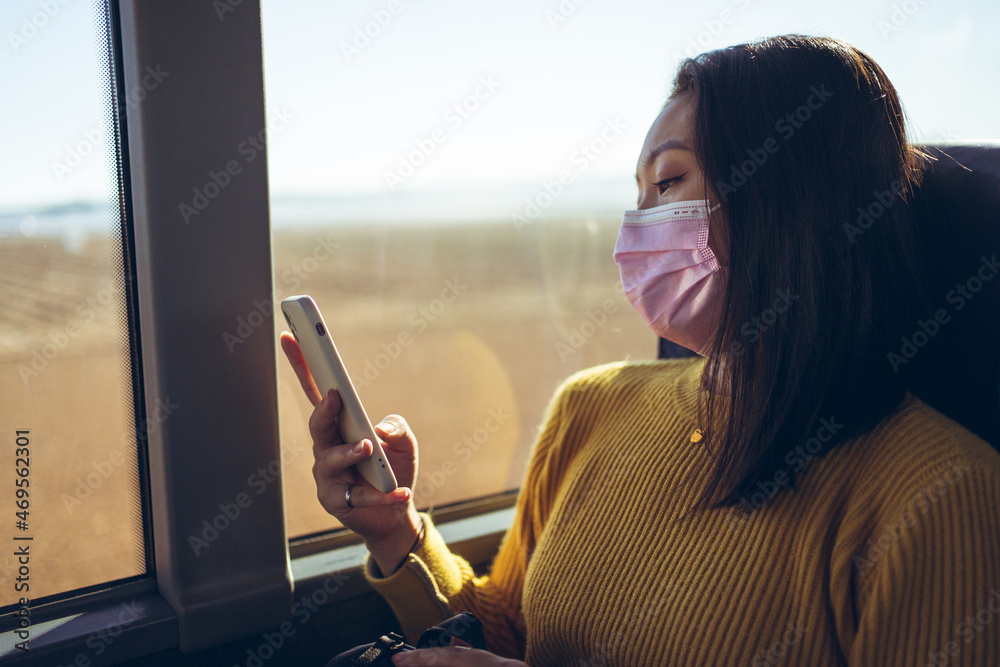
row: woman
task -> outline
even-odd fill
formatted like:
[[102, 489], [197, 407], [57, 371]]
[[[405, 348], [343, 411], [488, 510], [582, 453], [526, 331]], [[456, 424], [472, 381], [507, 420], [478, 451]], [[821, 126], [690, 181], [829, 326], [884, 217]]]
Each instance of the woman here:
[[[517, 502], [516, 515], [488, 575], [476, 578], [468, 562], [450, 553], [427, 515], [416, 512], [407, 487], [385, 495], [360, 481], [348, 467], [371, 454], [371, 443], [340, 444], [336, 429], [337, 394], [321, 399], [289, 334], [281, 341], [315, 409], [311, 419], [319, 497], [325, 509], [363, 537], [371, 553], [365, 575], [392, 607], [410, 641], [434, 623], [467, 609], [483, 620], [491, 653], [464, 648], [429, 649], [396, 656], [396, 664], [479, 665], [683, 665], [986, 665], [1000, 661], [1000, 574], [1000, 456], [989, 445], [905, 391], [885, 355], [923, 312], [913, 265], [917, 250], [904, 204], [919, 183], [924, 158], [906, 142], [901, 105], [883, 71], [866, 55], [838, 40], [786, 35], [707, 53], [681, 65], [671, 97], [649, 130], [637, 168], [638, 210], [626, 213], [615, 254], [629, 299], [656, 333], [702, 354], [690, 359], [612, 364], [584, 371], [567, 380], [548, 408]], [[402, 418], [390, 415], [377, 429], [400, 485], [412, 488], [417, 470], [417, 441]]]

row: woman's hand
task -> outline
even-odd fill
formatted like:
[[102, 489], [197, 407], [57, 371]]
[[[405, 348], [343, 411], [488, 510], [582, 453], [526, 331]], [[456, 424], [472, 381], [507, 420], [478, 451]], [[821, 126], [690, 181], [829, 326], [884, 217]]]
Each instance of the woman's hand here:
[[[335, 390], [325, 397], [320, 394], [292, 333], [282, 332], [281, 345], [314, 409], [309, 421], [315, 462], [313, 468], [319, 501], [326, 511], [363, 537], [374, 555], [384, 557], [377, 563], [384, 568], [388, 559], [384, 554], [397, 552], [400, 559], [415, 539], [419, 519], [413, 506], [411, 489], [417, 474], [417, 443], [405, 420], [397, 415], [387, 416], [375, 429], [399, 487], [389, 494], [384, 494], [363, 480], [353, 466], [373, 455], [373, 445], [366, 439], [358, 443], [342, 443], [337, 418], [342, 405], [339, 395]], [[346, 491], [350, 485], [353, 508], [347, 506]]]
[[391, 659], [396, 666], [401, 666], [470, 667], [527, 667], [526, 663], [501, 657], [483, 650], [453, 646], [439, 648], [419, 649], [395, 654]]

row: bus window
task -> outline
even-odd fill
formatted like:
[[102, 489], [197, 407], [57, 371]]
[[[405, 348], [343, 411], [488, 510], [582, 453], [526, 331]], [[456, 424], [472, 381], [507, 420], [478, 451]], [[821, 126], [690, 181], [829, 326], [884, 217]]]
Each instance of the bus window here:
[[[552, 31], [544, 12], [520, 6], [507, 13], [490, 34], [474, 36], [460, 27], [482, 19], [474, 5], [441, 12], [415, 6], [396, 12], [382, 7], [266, 2], [262, 5], [276, 301], [303, 292], [316, 298], [372, 421], [394, 412], [406, 417], [421, 442], [420, 476], [413, 492], [418, 508], [437, 507], [515, 489], [519, 485], [534, 434], [552, 389], [571, 372], [603, 362], [656, 357], [656, 343], [623, 297], [612, 255], [622, 206], [634, 197], [630, 163], [643, 131], [639, 117], [615, 98], [533, 67], [532, 58], [552, 59], [567, 48], [581, 71], [603, 65], [584, 43]], [[294, 538], [337, 526], [316, 501], [308, 420], [311, 408], [287, 362], [278, 365], [288, 532]], [[415, 39], [430, 29], [439, 36], [418, 47]]]
[[[105, 4], [15, 2], [3, 5], [4, 26], [10, 26], [3, 57], [7, 94], [2, 114], [7, 137], [0, 175], [4, 185], [0, 199], [0, 432], [4, 440], [0, 485], [10, 491], [4, 527], [20, 541], [0, 554], [0, 607], [28, 599], [33, 605], [49, 596], [145, 574], [149, 563], [143, 515], [143, 452], [137, 443], [137, 427], [143, 427], [133, 370], [134, 311], [130, 305], [133, 272], [123, 217], [114, 103], [140, 104], [118, 98], [112, 83]], [[178, 407], [161, 395], [162, 410], [146, 425], [153, 430]], [[21, 563], [18, 549], [29, 550], [28, 578], [21, 582]], [[151, 77], [149, 95], [170, 81]]]

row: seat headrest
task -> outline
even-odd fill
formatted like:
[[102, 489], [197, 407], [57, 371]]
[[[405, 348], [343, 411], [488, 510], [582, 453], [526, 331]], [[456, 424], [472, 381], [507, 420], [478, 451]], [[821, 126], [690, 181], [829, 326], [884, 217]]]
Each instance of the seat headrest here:
[[[937, 144], [920, 146], [935, 159], [927, 165], [923, 182], [913, 201], [912, 210], [922, 243], [922, 268], [934, 312], [942, 312], [948, 319], [900, 371], [908, 389], [924, 401], [1000, 448], [1000, 277], [997, 262], [1000, 257], [1000, 145], [954, 145]], [[914, 334], [923, 329], [915, 321]]]

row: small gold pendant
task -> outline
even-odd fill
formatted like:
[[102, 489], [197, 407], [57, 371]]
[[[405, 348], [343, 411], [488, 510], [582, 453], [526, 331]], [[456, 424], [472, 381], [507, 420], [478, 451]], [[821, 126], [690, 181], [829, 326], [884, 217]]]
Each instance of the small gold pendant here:
[[690, 442], [696, 444], [700, 442], [703, 438], [703, 434], [701, 429], [695, 429], [692, 433], [690, 437]]

